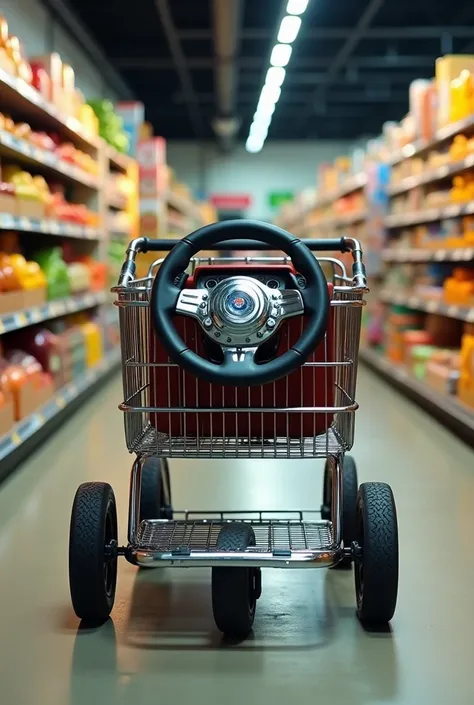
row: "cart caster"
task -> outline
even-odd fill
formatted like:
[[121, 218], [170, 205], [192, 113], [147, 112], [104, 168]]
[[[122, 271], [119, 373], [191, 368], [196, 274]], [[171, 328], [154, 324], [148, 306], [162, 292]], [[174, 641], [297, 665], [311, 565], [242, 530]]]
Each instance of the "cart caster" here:
[[103, 623], [109, 616], [114, 604], [117, 577], [118, 545], [118, 534], [116, 504], [113, 490], [109, 484], [99, 482], [81, 483], [76, 493], [73, 505], [70, 528], [69, 557], [69, 577], [71, 597], [74, 610], [78, 617], [88, 623]]
[[[214, 619], [219, 630], [228, 636], [244, 637], [251, 631], [255, 616], [256, 602], [261, 595], [261, 568], [229, 567], [213, 567], [212, 572], [212, 603]], [[249, 546], [255, 545], [255, 536], [251, 525], [236, 522], [225, 525], [221, 528], [217, 541], [216, 549], [222, 551], [243, 551]]]
[[[346, 548], [351, 546], [356, 536], [356, 507], [358, 487], [357, 469], [355, 461], [353, 457], [349, 455], [344, 455], [342, 470], [343, 474], [343, 505], [342, 534], [344, 545]], [[326, 461], [324, 473], [323, 486], [323, 504], [321, 507], [321, 518], [325, 520], [331, 520], [332, 480], [328, 461]], [[348, 556], [341, 559], [333, 568], [338, 569], [350, 568], [353, 560], [352, 556]]]
[[398, 532], [396, 508], [392, 490], [388, 484], [371, 481], [360, 486], [357, 498], [356, 542], [353, 546], [355, 565], [355, 584], [357, 603], [357, 614], [362, 623], [368, 625], [386, 625], [391, 619], [395, 611], [398, 588]]
[[140, 495], [140, 521], [152, 519], [162, 519], [173, 520], [173, 513], [171, 501], [171, 491], [170, 476], [168, 462], [167, 458], [160, 458], [151, 456], [144, 459], [142, 469]]

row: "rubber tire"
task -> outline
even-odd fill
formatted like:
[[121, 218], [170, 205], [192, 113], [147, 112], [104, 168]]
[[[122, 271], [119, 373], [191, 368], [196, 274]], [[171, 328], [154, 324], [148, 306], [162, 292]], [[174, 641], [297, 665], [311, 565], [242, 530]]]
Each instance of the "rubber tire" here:
[[[345, 455], [343, 461], [343, 511], [342, 534], [344, 545], [346, 548], [351, 546], [356, 537], [356, 508], [358, 489], [358, 480], [356, 463], [353, 457], [349, 455]], [[326, 462], [323, 483], [323, 504], [321, 508], [321, 518], [329, 521], [331, 517], [330, 511], [332, 494], [331, 489], [331, 480], [327, 460]], [[353, 561], [353, 557], [345, 557], [337, 564], [332, 568], [337, 569], [346, 569], [351, 567]]]
[[399, 566], [398, 528], [396, 508], [392, 490], [387, 483], [371, 482], [360, 485], [357, 500], [357, 534], [358, 554], [355, 559], [355, 583], [357, 603], [357, 614], [362, 623], [368, 626], [386, 626], [394, 615], [397, 601]]
[[143, 462], [140, 493], [140, 521], [152, 519], [166, 519], [170, 520], [174, 517], [171, 505], [171, 491], [169, 469], [167, 458], [147, 457]]
[[[241, 638], [247, 636], [251, 630], [254, 622], [256, 606], [256, 602], [261, 593], [261, 572], [259, 568], [231, 567], [213, 567], [212, 572], [212, 606], [215, 623], [219, 630], [228, 636]], [[255, 533], [249, 524], [233, 522], [221, 528], [217, 541], [216, 548], [221, 551], [243, 551], [249, 546], [255, 545]]]
[[[69, 578], [72, 603], [76, 615], [86, 623], [97, 624], [104, 622], [109, 616], [114, 604], [117, 578], [117, 554], [107, 559], [105, 548], [106, 541], [118, 541], [118, 532], [116, 502], [112, 487], [108, 483], [91, 482], [81, 484], [76, 493], [71, 514], [69, 552]], [[109, 564], [109, 584], [107, 588], [105, 571], [106, 560]]]

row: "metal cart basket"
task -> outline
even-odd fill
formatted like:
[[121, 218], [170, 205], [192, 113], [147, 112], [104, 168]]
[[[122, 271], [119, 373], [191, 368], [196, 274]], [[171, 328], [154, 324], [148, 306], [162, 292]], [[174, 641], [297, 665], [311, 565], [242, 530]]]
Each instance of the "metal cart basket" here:
[[[124, 400], [120, 407], [124, 414], [127, 450], [136, 454], [131, 476], [127, 547], [115, 546], [112, 526], [106, 553], [109, 564], [121, 553], [138, 566], [213, 567], [212, 585], [214, 614], [218, 628], [227, 633], [246, 633], [251, 628], [261, 587], [261, 567], [347, 567], [356, 561], [356, 588], [359, 616], [370, 621], [389, 621], [395, 607], [397, 581], [393, 579], [394, 559], [389, 564], [391, 596], [382, 607], [366, 585], [364, 597], [363, 558], [364, 532], [370, 531], [376, 502], [385, 502], [396, 521], [392, 492], [380, 483], [365, 483], [359, 491], [354, 460], [345, 454], [353, 446], [356, 403], [356, 384], [362, 307], [367, 289], [360, 242], [350, 238], [304, 241], [308, 249], [319, 254], [319, 262], [327, 275], [329, 311], [318, 345], [288, 374], [258, 385], [228, 384], [198, 376], [168, 352], [154, 326], [154, 282], [166, 258], [156, 259], [145, 277], [135, 278], [136, 256], [147, 250], [167, 253], [179, 243], [171, 240], [151, 241], [141, 238], [130, 243], [118, 286], [114, 288], [119, 309]], [[180, 292], [176, 313], [183, 315], [177, 324], [182, 341], [194, 354], [211, 357], [221, 332], [207, 299], [218, 296], [213, 290], [224, 291], [224, 303], [231, 300], [234, 318], [261, 289], [270, 301], [269, 315], [258, 332], [246, 330], [249, 349], [256, 355], [250, 336], [259, 335], [268, 346], [274, 341], [272, 319], [280, 331], [272, 353], [274, 357], [293, 349], [296, 338], [301, 341], [307, 320], [305, 315], [296, 316], [299, 292], [284, 286], [285, 276], [303, 290], [307, 284], [288, 256], [227, 256], [225, 251], [273, 249], [263, 238], [259, 241], [223, 240], [212, 245], [223, 254], [215, 257], [190, 257], [185, 274], [181, 273]], [[168, 460], [175, 458], [289, 458], [322, 458], [326, 459], [321, 519], [313, 512], [172, 513]], [[334, 249], [352, 256], [352, 276], [348, 275], [343, 261], [323, 254]], [[233, 356], [228, 369], [238, 368], [242, 348], [228, 345], [223, 355]], [[237, 298], [224, 289], [235, 281], [239, 286]], [[235, 326], [226, 330], [235, 337], [241, 331]]]

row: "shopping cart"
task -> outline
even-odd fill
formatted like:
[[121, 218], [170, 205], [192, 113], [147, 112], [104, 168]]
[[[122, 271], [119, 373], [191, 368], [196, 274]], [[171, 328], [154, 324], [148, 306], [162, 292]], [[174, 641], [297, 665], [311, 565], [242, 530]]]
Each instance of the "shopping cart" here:
[[[362, 622], [386, 624], [394, 615], [398, 581], [398, 541], [396, 511], [391, 488], [382, 482], [358, 485], [355, 461], [346, 453], [353, 445], [356, 379], [362, 306], [367, 288], [360, 244], [352, 238], [302, 241], [274, 226], [254, 221], [229, 221], [206, 226], [179, 241], [138, 239], [130, 242], [116, 291], [119, 308], [123, 373], [125, 433], [128, 450], [137, 456], [131, 471], [127, 546], [118, 546], [116, 505], [112, 488], [104, 482], [80, 485], [73, 506], [70, 542], [70, 588], [76, 615], [95, 622], [108, 618], [114, 602], [118, 555], [139, 566], [212, 567], [212, 610], [218, 627], [226, 634], [245, 635], [253, 626], [256, 603], [261, 593], [261, 568], [350, 567], [354, 563], [357, 612]], [[172, 512], [169, 458], [325, 459], [322, 508], [317, 512]], [[169, 253], [154, 263], [144, 278], [135, 278], [137, 255], [151, 251]], [[195, 257], [201, 250], [256, 251], [256, 257]], [[352, 276], [348, 276], [342, 260], [311, 254], [338, 251], [352, 255]], [[264, 251], [283, 251], [284, 257], [258, 256]]]

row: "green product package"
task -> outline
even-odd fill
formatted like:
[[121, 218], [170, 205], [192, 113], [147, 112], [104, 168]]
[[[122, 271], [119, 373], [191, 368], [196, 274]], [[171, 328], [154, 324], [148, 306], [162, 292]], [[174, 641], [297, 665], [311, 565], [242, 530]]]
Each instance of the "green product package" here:
[[61, 248], [49, 248], [38, 252], [33, 256], [44, 272], [47, 280], [47, 294], [49, 300], [53, 299], [64, 298], [70, 296], [70, 281], [67, 266], [62, 257]]
[[417, 379], [422, 380], [424, 379], [426, 372], [426, 364], [431, 358], [433, 354], [437, 349], [436, 347], [428, 345], [414, 345], [411, 349], [411, 356], [413, 363], [412, 369], [414, 374]]

